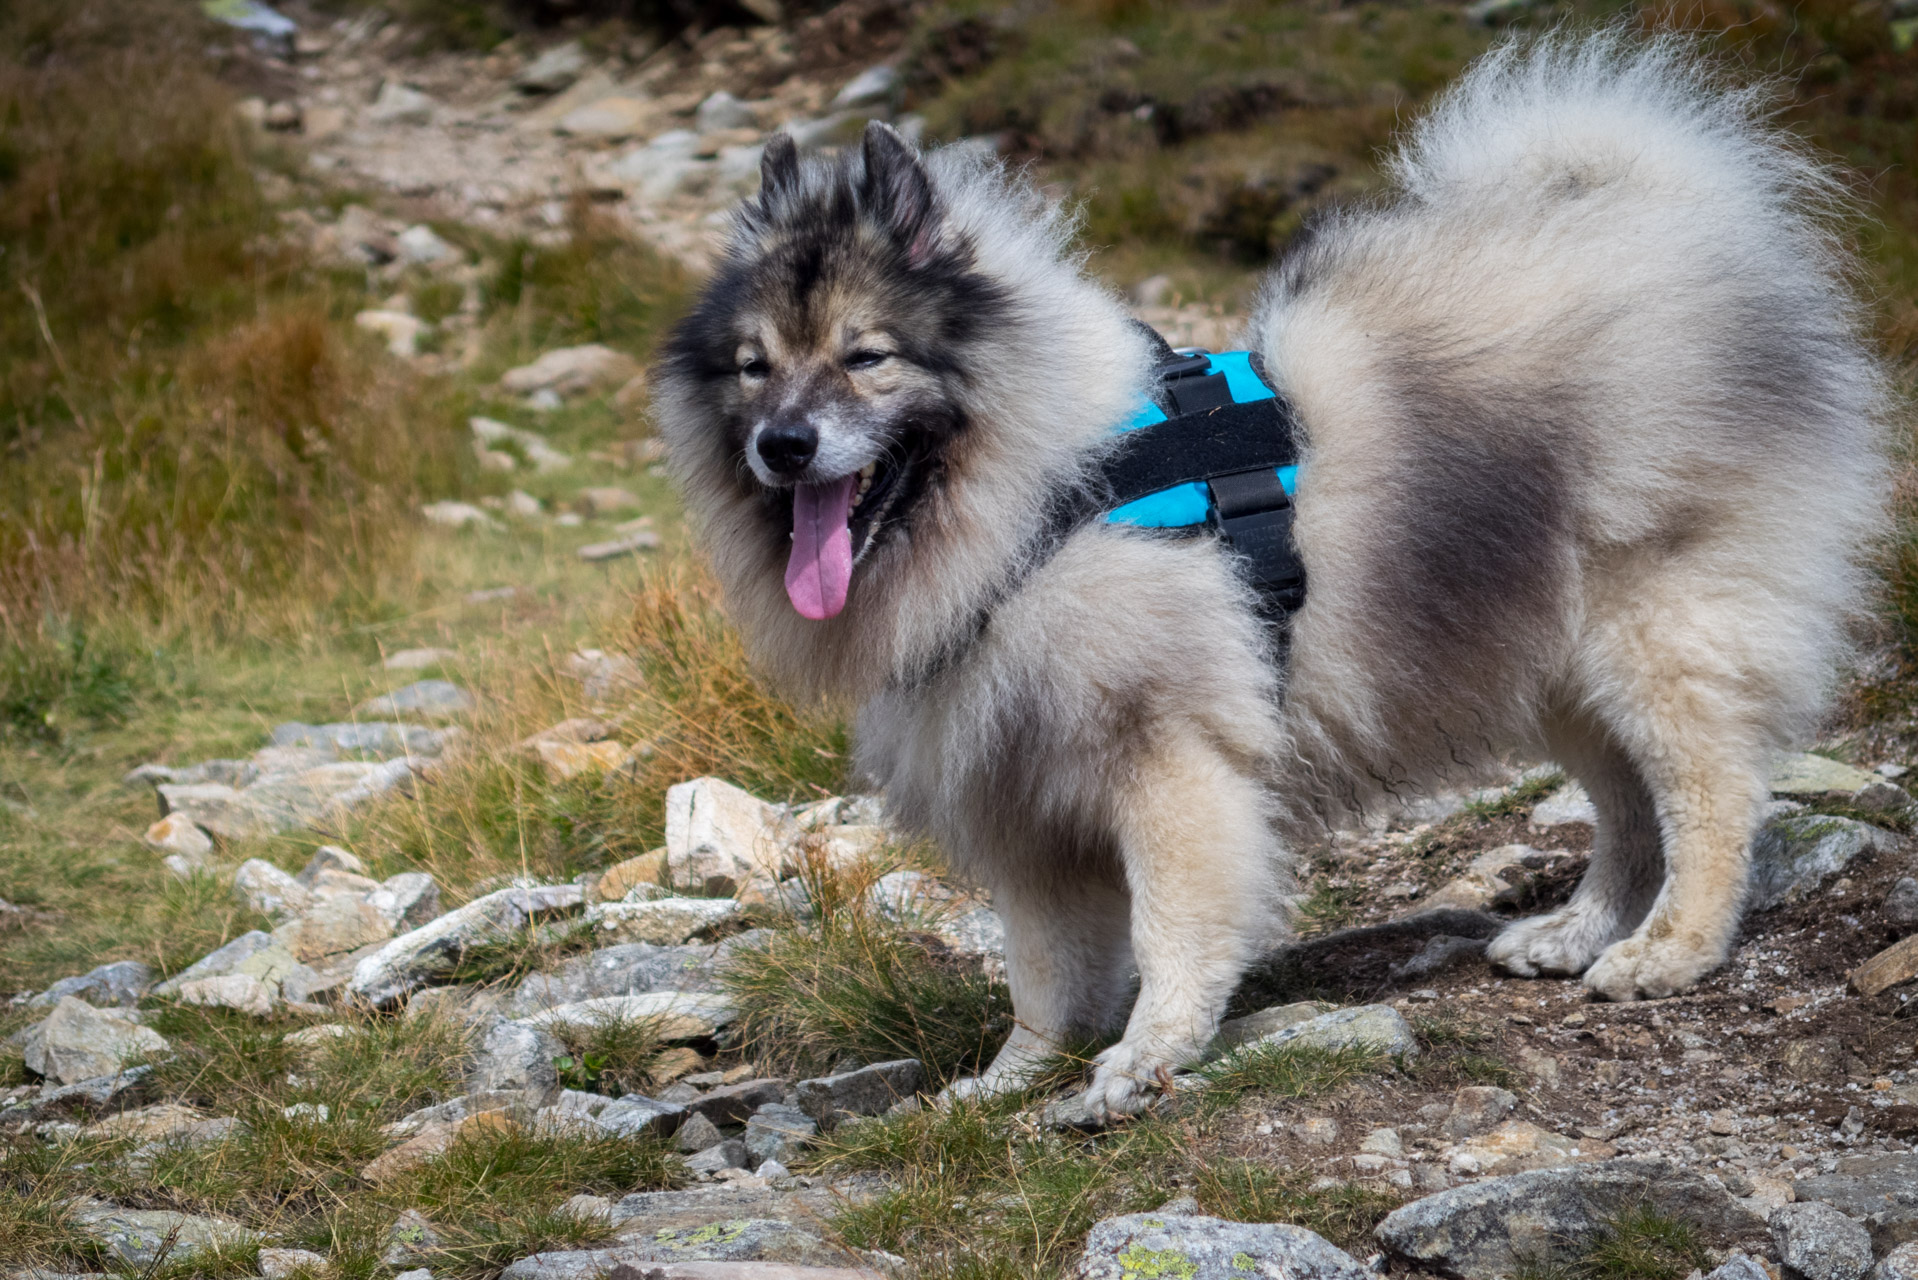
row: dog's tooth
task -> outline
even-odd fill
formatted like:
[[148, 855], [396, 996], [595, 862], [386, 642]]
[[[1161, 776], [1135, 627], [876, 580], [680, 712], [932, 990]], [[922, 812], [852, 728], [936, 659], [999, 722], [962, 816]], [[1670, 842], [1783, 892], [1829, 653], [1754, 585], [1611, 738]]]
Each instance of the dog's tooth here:
[[876, 471], [876, 462], [867, 464], [861, 471], [860, 474], [864, 482], [870, 483]]

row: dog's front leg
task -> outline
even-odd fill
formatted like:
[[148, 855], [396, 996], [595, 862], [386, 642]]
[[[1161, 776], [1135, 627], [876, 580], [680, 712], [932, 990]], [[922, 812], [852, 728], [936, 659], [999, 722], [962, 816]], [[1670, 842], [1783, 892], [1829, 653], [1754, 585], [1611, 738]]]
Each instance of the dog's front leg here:
[[1116, 800], [1116, 831], [1131, 897], [1130, 937], [1142, 985], [1122, 1040], [1100, 1054], [1086, 1100], [1094, 1114], [1109, 1117], [1139, 1111], [1159, 1087], [1167, 1069], [1195, 1062], [1215, 1033], [1221, 1013], [1254, 950], [1270, 930], [1281, 855], [1265, 817], [1261, 787], [1195, 731], [1166, 733]]

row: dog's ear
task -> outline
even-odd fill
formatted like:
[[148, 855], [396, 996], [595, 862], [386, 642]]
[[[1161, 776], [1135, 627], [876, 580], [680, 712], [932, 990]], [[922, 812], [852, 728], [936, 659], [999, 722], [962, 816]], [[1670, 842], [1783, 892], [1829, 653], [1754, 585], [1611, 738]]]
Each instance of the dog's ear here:
[[797, 189], [799, 178], [799, 159], [796, 144], [791, 134], [781, 131], [773, 133], [764, 146], [762, 154], [760, 199], [763, 206], [769, 208]]
[[864, 175], [861, 196], [865, 206], [906, 248], [909, 265], [917, 268], [929, 260], [936, 245], [939, 216], [930, 179], [917, 153], [891, 126], [879, 121], [869, 122], [863, 136]]

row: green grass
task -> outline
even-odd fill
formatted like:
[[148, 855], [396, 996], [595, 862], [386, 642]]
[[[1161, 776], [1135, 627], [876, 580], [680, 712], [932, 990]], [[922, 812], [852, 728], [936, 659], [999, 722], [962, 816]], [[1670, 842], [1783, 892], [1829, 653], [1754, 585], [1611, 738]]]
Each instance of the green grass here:
[[1518, 1280], [1676, 1280], [1710, 1265], [1710, 1256], [1693, 1224], [1663, 1214], [1642, 1203], [1607, 1217], [1595, 1237], [1570, 1246], [1562, 1258], [1528, 1263], [1518, 1271]]
[[1204, 1212], [1243, 1221], [1286, 1221], [1308, 1226], [1343, 1246], [1357, 1246], [1398, 1200], [1383, 1192], [1346, 1183], [1314, 1191], [1309, 1171], [1271, 1168], [1233, 1157], [1221, 1149], [1219, 1135], [1233, 1106], [1330, 1095], [1360, 1075], [1391, 1069], [1391, 1060], [1375, 1054], [1329, 1053], [1290, 1047], [1247, 1054], [1208, 1073], [1209, 1085], [1171, 1113], [1154, 1111], [1096, 1136], [1047, 1132], [1034, 1122], [1040, 1091], [936, 1108], [850, 1127], [833, 1137], [820, 1162], [827, 1171], [885, 1171], [896, 1188], [839, 1215], [837, 1226], [853, 1245], [902, 1253], [926, 1276], [1058, 1276], [1077, 1252], [1089, 1228], [1101, 1218], [1153, 1208], [1180, 1193], [1195, 1194]]
[[1497, 795], [1486, 799], [1468, 801], [1465, 812], [1469, 817], [1482, 821], [1527, 814], [1540, 801], [1565, 784], [1566, 776], [1557, 769], [1539, 772], [1504, 789]]
[[780, 931], [762, 948], [741, 948], [721, 980], [740, 1010], [739, 1029], [750, 1051], [766, 1060], [802, 1070], [823, 1071], [845, 1054], [869, 1062], [909, 1057], [921, 1060], [936, 1083], [976, 1072], [992, 1056], [1011, 1029], [1011, 1002], [1005, 987], [982, 976], [973, 965], [942, 956], [933, 944], [869, 911], [850, 905], [807, 926]]

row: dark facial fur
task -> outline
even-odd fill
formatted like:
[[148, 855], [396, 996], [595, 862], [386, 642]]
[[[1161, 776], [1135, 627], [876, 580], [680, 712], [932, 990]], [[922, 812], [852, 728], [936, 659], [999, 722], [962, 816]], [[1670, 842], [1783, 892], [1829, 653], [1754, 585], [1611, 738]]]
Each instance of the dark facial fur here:
[[793, 486], [864, 473], [850, 525], [855, 559], [910, 529], [913, 513], [942, 480], [947, 449], [968, 423], [957, 397], [969, 348], [1008, 304], [1000, 288], [975, 270], [972, 247], [950, 229], [923, 166], [891, 129], [874, 123], [857, 153], [801, 162], [790, 137], [776, 137], [765, 153], [760, 196], [743, 209], [733, 251], [666, 349], [674, 375], [698, 384], [715, 407], [725, 453], [735, 461], [740, 493], [763, 511], [769, 539], [785, 542], [793, 526]]

